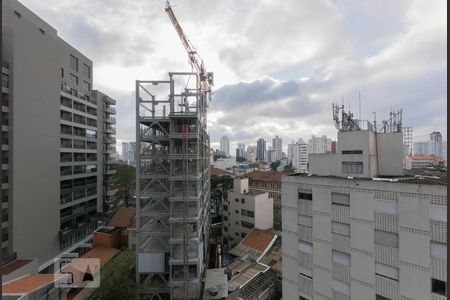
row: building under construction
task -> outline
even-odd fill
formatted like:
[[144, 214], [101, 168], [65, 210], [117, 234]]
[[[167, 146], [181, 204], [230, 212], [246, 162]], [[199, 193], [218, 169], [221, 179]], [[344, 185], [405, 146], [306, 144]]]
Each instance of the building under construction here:
[[137, 223], [136, 250], [137, 254], [136, 271], [139, 299], [199, 299], [201, 294], [201, 280], [206, 266], [208, 233], [208, 216], [207, 211], [210, 192], [209, 153], [209, 137], [207, 133], [207, 110], [209, 93], [201, 88], [200, 76], [196, 73], [169, 73], [169, 79], [165, 81], [136, 81], [136, 139], [137, 143], [136, 214]]

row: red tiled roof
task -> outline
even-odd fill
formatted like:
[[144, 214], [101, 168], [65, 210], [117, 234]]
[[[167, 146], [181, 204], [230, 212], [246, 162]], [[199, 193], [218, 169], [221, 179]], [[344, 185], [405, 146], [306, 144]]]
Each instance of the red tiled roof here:
[[83, 258], [98, 258], [100, 261], [100, 265], [102, 266], [107, 262], [120, 251], [119, 249], [106, 247], [102, 246], [98, 246], [90, 250], [82, 256], [80, 257]]
[[273, 171], [254, 171], [246, 174], [245, 176], [250, 178], [253, 180], [267, 181], [274, 182], [280, 182], [281, 184], [281, 178], [283, 174], [284, 173]]
[[215, 167], [211, 168], [211, 175], [214, 176], [225, 176], [223, 175], [232, 176], [233, 174], [233, 173], [217, 168], [213, 168]]
[[38, 289], [63, 278], [68, 275], [41, 274], [40, 274], [33, 275], [28, 275], [12, 281], [2, 285], [2, 294], [26, 294]]
[[415, 155], [408, 157], [412, 160], [431, 160], [440, 161], [443, 159], [439, 157], [434, 155]]
[[3, 275], [7, 275], [19, 269], [29, 263], [33, 261], [32, 260], [26, 259], [17, 259], [13, 261], [0, 268], [0, 274]]
[[129, 227], [132, 223], [135, 215], [135, 208], [133, 207], [120, 207], [114, 214], [110, 220], [107, 225], [109, 227], [118, 227], [125, 228]]
[[246, 246], [257, 250], [262, 252], [263, 251], [267, 248], [274, 237], [275, 235], [269, 231], [257, 229], [255, 228], [249, 233], [241, 243]]

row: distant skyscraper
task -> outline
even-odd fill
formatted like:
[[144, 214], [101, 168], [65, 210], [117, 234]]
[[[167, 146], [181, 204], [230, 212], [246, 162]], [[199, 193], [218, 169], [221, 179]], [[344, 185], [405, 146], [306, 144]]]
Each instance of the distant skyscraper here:
[[227, 136], [223, 136], [220, 140], [220, 150], [222, 153], [228, 157], [230, 156], [229, 144], [229, 140]]
[[425, 142], [415, 142], [413, 143], [414, 147], [413, 152], [414, 155], [427, 155], [430, 153], [429, 146], [429, 142], [427, 141]]
[[247, 147], [246, 156], [247, 160], [251, 162], [255, 162], [256, 160], [256, 147], [254, 146], [249, 146]]
[[430, 154], [440, 157], [442, 157], [442, 136], [440, 132], [432, 132], [430, 135]]
[[240, 143], [239, 142], [238, 147], [236, 150], [236, 157], [241, 157], [245, 158], [246, 157], [245, 150], [245, 145], [244, 143]]
[[122, 145], [122, 158], [127, 164], [131, 165], [135, 165], [135, 159], [136, 143], [134, 142], [123, 142]]
[[327, 138], [326, 134], [321, 137], [316, 137], [314, 134], [308, 142], [309, 148], [309, 153], [324, 153], [331, 152], [331, 139]]
[[257, 145], [256, 160], [265, 160], [266, 146], [266, 142], [264, 139], [260, 138], [261, 139], [257, 140]]
[[277, 136], [276, 135], [272, 142], [272, 148], [275, 152], [275, 161], [280, 160], [281, 160], [282, 156], [282, 139]]

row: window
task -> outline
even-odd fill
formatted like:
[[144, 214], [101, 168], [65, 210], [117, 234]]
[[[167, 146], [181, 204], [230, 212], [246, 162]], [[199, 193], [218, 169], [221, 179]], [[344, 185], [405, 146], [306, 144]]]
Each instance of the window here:
[[78, 71], [78, 58], [74, 57], [76, 56], [70, 55], [70, 65], [71, 69], [76, 70], [74, 71]]
[[97, 137], [97, 133], [96, 131], [87, 129], [86, 132], [86, 137], [88, 138], [92, 138], [96, 139]]
[[375, 199], [375, 210], [379, 212], [383, 212], [384, 213], [397, 215], [398, 213], [398, 201], [394, 200], [380, 199]]
[[9, 88], [9, 75], [7, 74], [2, 73], [2, 87]]
[[21, 14], [19, 12], [15, 11], [14, 10], [14, 14], [19, 18], [21, 18]]
[[239, 235], [236, 231], [235, 234], [236, 236], [240, 236]]
[[228, 216], [223, 216], [223, 220], [226, 221], [228, 221]]
[[447, 296], [446, 282], [436, 279], [432, 278], [431, 280], [432, 286], [432, 293], [435, 293], [443, 296]]
[[312, 217], [310, 216], [299, 215], [298, 218], [298, 224], [304, 226], [308, 227], [312, 227]]
[[241, 226], [246, 228], [250, 229], [254, 228], [254, 224], [244, 221], [241, 221]]
[[224, 226], [224, 232], [228, 232], [228, 228]]
[[336, 222], [332, 222], [332, 232], [338, 234], [345, 236], [350, 236], [350, 226], [351, 225], [342, 223]]
[[350, 255], [348, 254], [333, 250], [332, 253], [332, 261], [335, 263], [346, 266], [350, 266]]
[[223, 209], [224, 211], [228, 211], [228, 205], [223, 205]]
[[83, 81], [83, 88], [88, 91], [92, 88], [90, 88], [90, 83], [89, 83], [85, 81]]
[[312, 194], [309, 192], [299, 192], [298, 194], [298, 198], [302, 200], [310, 200], [311, 202], [312, 198]]
[[343, 150], [342, 153], [343, 155], [350, 154], [363, 154], [363, 151], [361, 150]]
[[59, 69], [61, 70], [61, 77], [64, 78], [64, 69], [63, 68]]
[[78, 77], [71, 73], [70, 72], [69, 79], [72, 83], [77, 85], [78, 83]]
[[430, 253], [432, 257], [442, 258], [443, 259], [447, 259], [447, 245], [445, 244], [433, 242], [431, 242], [430, 245]]
[[90, 66], [86, 65], [88, 64], [83, 63], [83, 75], [88, 78], [90, 79], [91, 78], [90, 71]]
[[97, 166], [95, 165], [87, 165], [86, 168], [86, 173], [93, 173], [97, 172]]
[[241, 203], [244, 204], [245, 204], [245, 199], [243, 198], [241, 198]]
[[244, 238], [245, 238], [246, 234], [247, 233], [241, 232], [241, 237]]
[[375, 274], [379, 276], [381, 276], [387, 278], [391, 280], [398, 281], [399, 279], [399, 269], [397, 268], [382, 264], [378, 263], [376, 263], [375, 266]]
[[238, 214], [239, 214], [239, 210], [235, 210], [235, 213]]
[[376, 296], [376, 300], [392, 300], [390, 299], [377, 294]]
[[363, 162], [342, 162], [342, 173], [345, 174], [363, 174]]
[[239, 199], [237, 198], [236, 197], [235, 202], [239, 202]]
[[254, 218], [254, 213], [253, 211], [245, 210], [246, 209], [241, 209], [241, 215], [244, 216], [251, 217], [249, 218]]
[[398, 242], [399, 244], [398, 238], [398, 234], [396, 234], [388, 232], [383, 231], [375, 230], [375, 243], [383, 245], [390, 247], [398, 248]]
[[349, 195], [345, 194], [333, 193], [331, 193], [331, 198], [332, 204], [340, 205], [345, 206], [349, 206]]
[[312, 254], [312, 247], [313, 247], [312, 243], [305, 242], [303, 241], [299, 241], [299, 251], [301, 251], [307, 253]]

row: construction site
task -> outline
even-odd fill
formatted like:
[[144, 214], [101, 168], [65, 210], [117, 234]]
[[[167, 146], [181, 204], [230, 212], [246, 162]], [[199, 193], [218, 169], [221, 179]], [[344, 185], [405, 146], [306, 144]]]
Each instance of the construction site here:
[[136, 80], [136, 142], [137, 146], [136, 169], [136, 220], [141, 220], [136, 222], [136, 286], [139, 299], [199, 299], [202, 294], [202, 278], [207, 266], [208, 252], [208, 207], [210, 191], [209, 152], [210, 139], [207, 130], [207, 115], [208, 103], [211, 99], [211, 87], [213, 83], [213, 74], [206, 72], [201, 59], [184, 33], [174, 14], [168, 1], [165, 10], [176, 30], [187, 52], [192, 72], [169, 72], [167, 80]]

